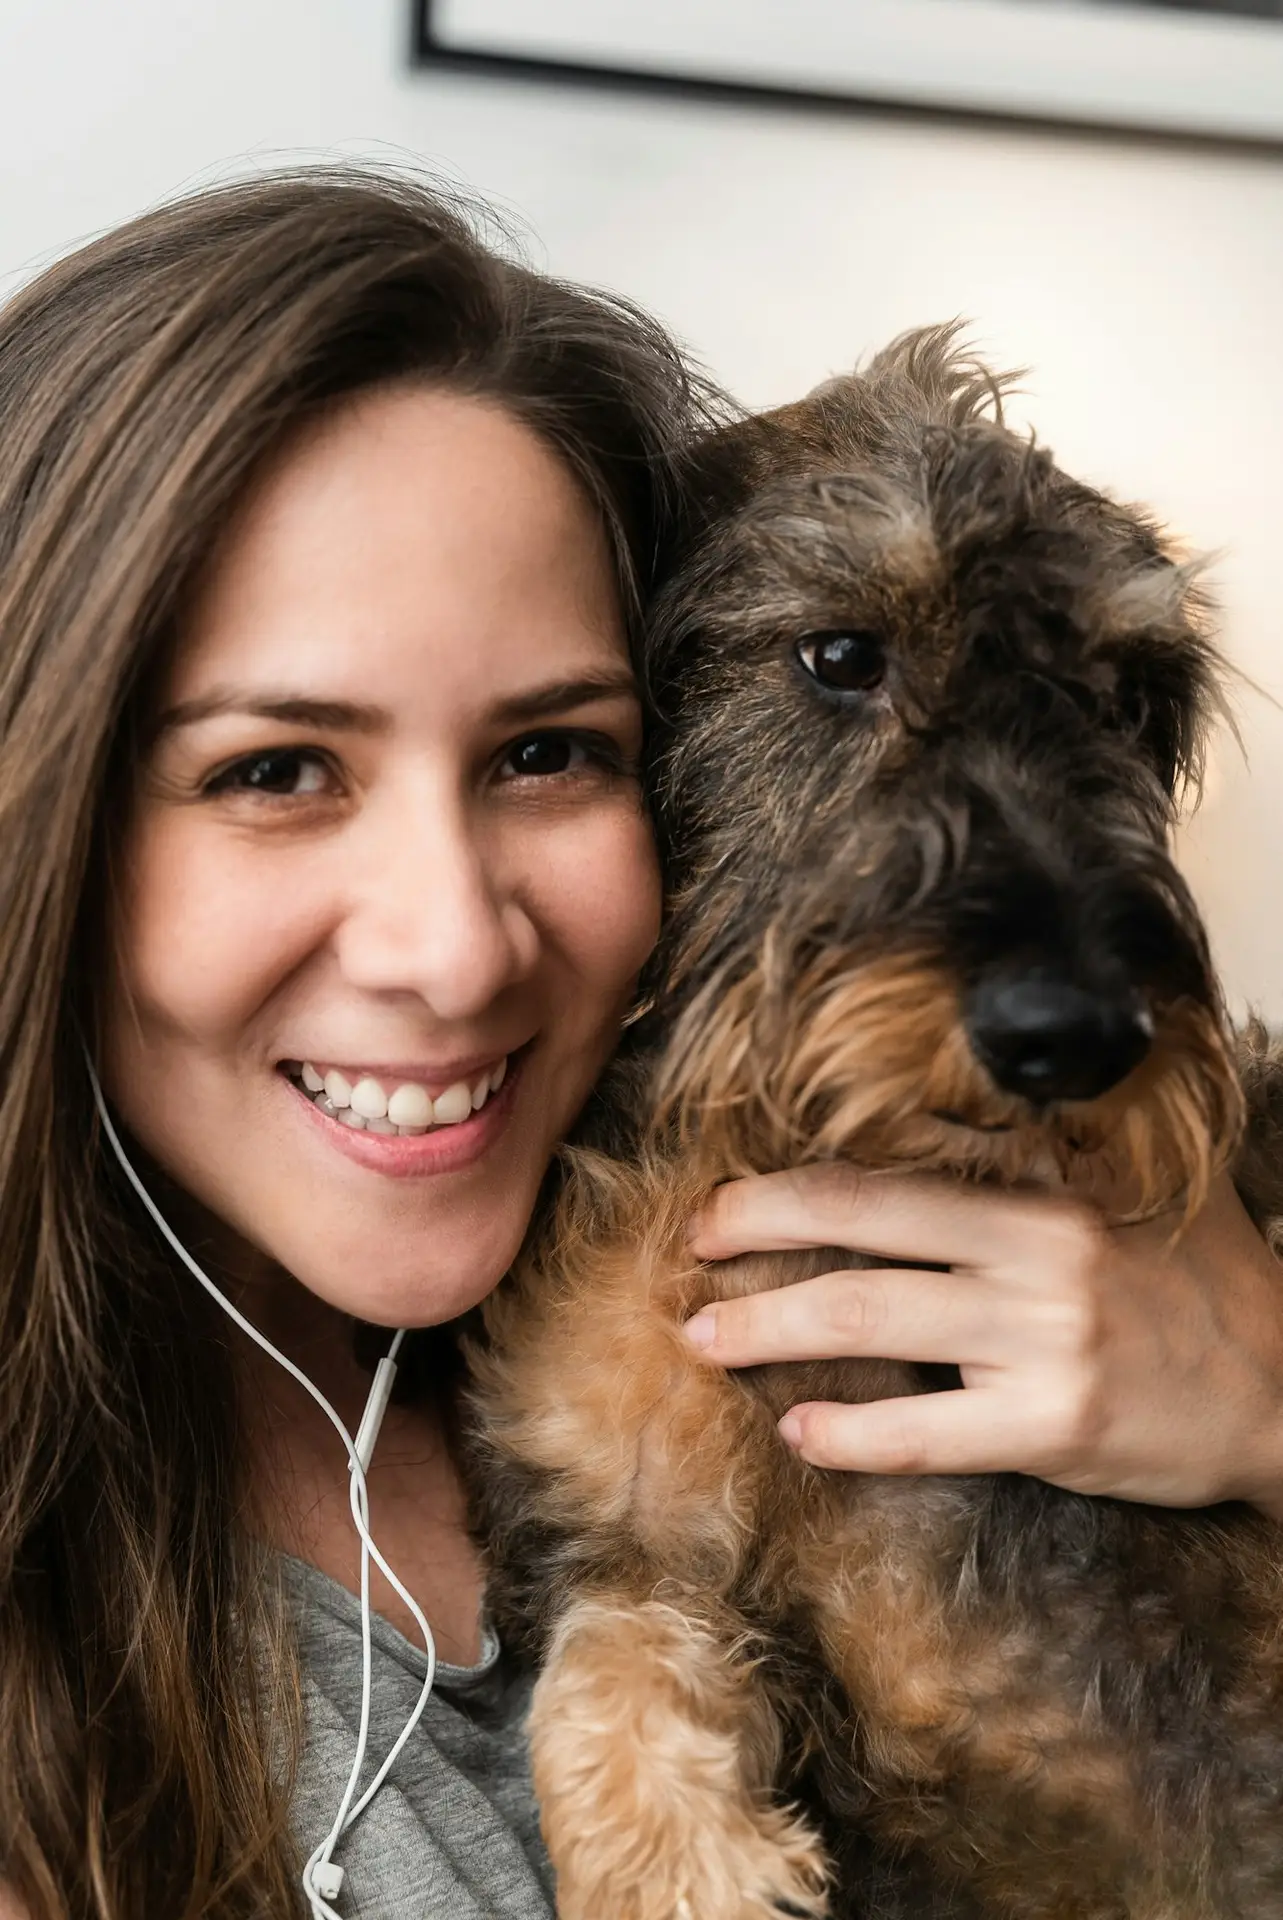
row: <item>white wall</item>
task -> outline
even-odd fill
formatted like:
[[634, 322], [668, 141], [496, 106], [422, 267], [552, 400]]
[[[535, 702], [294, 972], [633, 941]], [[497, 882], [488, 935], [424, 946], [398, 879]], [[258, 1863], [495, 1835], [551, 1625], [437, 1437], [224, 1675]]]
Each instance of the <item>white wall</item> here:
[[[1067, 466], [1152, 504], [1200, 547], [1218, 549], [1228, 651], [1244, 674], [1283, 699], [1283, 505], [1279, 480], [1283, 430], [1283, 161], [1089, 139], [566, 91], [408, 70], [407, 0], [0, 0], [0, 276], [18, 276], [86, 234], [186, 184], [288, 151], [409, 152], [490, 195], [536, 233], [535, 256], [561, 272], [620, 287], [660, 311], [720, 376], [755, 403], [789, 397], [905, 325], [965, 313], [998, 360], [1031, 366], [1027, 412]], [[1250, 765], [1228, 743], [1216, 756], [1203, 808], [1183, 837], [1185, 862], [1207, 910], [1231, 993], [1283, 1014], [1283, 710], [1244, 685], [1236, 698]]]

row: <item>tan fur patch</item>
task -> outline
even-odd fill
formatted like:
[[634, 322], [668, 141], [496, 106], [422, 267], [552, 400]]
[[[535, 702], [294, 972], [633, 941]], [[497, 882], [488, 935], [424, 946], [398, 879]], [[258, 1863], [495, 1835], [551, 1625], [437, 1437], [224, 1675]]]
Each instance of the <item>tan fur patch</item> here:
[[930, 957], [886, 952], [867, 958], [827, 951], [802, 970], [779, 937], [766, 941], [756, 970], [695, 1004], [685, 1018], [657, 1092], [659, 1119], [672, 1114], [686, 1148], [721, 1176], [840, 1158], [871, 1168], [912, 1167], [1015, 1181], [1055, 1171], [1078, 1191], [1097, 1192], [1116, 1218], [1137, 1219], [1182, 1201], [1192, 1216], [1237, 1146], [1243, 1123], [1242, 1093], [1219, 1024], [1210, 1012], [1188, 1001], [1157, 1009], [1155, 1043], [1147, 1059], [1120, 1085], [1092, 1103], [1066, 1103], [1044, 1121], [994, 1086], [972, 1054], [961, 1024], [957, 987], [946, 969]]
[[[551, 1476], [544, 1498], [548, 1519], [571, 1525], [585, 1511], [627, 1524], [643, 1541], [649, 1538], [671, 1568], [685, 1560], [715, 1590], [733, 1581], [759, 1522], [762, 1491], [780, 1447], [767, 1411], [726, 1374], [702, 1363], [680, 1333], [681, 1321], [716, 1294], [716, 1277], [684, 1251], [685, 1225], [704, 1193], [653, 1165], [626, 1175], [598, 1156], [584, 1154], [567, 1188], [559, 1244], [522, 1274], [520, 1293], [510, 1283], [485, 1308], [493, 1349], [475, 1357], [477, 1386], [502, 1413], [491, 1429], [491, 1443]], [[595, 1216], [591, 1238], [574, 1230], [585, 1214]], [[608, 1230], [612, 1212], [622, 1225], [617, 1235]], [[594, 1310], [582, 1311], [590, 1287]]]

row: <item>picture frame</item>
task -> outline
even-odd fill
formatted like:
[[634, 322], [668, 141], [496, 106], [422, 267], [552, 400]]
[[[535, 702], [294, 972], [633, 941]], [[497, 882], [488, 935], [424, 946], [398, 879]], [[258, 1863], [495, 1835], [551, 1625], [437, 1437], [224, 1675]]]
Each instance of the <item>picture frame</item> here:
[[580, 82], [806, 104], [833, 110], [844, 106], [1184, 138], [1283, 151], [1283, 0], [480, 0], [416, 0], [414, 54], [425, 64], [543, 76]]

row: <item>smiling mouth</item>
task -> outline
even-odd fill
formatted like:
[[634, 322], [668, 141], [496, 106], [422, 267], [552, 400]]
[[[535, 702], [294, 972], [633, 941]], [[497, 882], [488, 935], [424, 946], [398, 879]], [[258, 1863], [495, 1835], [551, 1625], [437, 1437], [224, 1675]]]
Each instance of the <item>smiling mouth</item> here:
[[283, 1061], [278, 1069], [322, 1115], [354, 1130], [386, 1136], [413, 1137], [456, 1127], [480, 1112], [503, 1086], [508, 1070], [510, 1056], [505, 1055], [467, 1080], [456, 1081], [434, 1096], [423, 1083], [397, 1079], [384, 1082], [375, 1076], [306, 1061]]

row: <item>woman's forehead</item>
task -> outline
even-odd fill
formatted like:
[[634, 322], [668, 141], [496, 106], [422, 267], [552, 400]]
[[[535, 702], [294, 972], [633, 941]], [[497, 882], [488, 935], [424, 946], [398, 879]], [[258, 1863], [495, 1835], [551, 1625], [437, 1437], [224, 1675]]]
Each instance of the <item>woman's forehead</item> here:
[[422, 387], [363, 396], [295, 438], [266, 470], [236, 515], [191, 600], [160, 705], [206, 700], [229, 688], [308, 689], [313, 697], [379, 704], [429, 674], [442, 695], [485, 677], [499, 696], [522, 680], [599, 673], [626, 655], [610, 549], [598, 515], [562, 461], [531, 430], [494, 404]]

